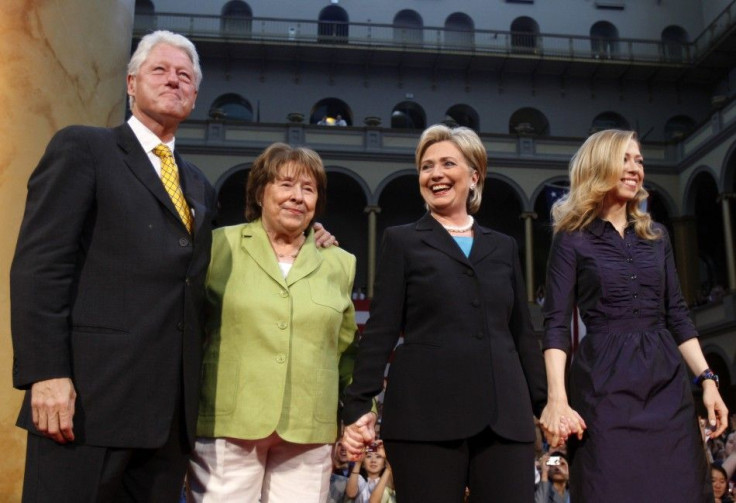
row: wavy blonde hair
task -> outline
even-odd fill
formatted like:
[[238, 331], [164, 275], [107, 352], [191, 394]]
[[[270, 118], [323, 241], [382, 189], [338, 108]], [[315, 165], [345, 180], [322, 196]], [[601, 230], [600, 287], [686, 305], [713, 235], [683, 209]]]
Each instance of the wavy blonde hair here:
[[469, 191], [466, 207], [469, 214], [475, 214], [481, 206], [483, 189], [487, 171], [487, 153], [482, 141], [472, 129], [465, 127], [450, 128], [442, 124], [436, 124], [426, 129], [421, 136], [415, 154], [415, 163], [418, 172], [421, 168], [421, 160], [426, 151], [431, 145], [445, 141], [453, 143], [465, 158], [471, 170], [475, 170], [478, 174], [478, 180], [475, 188]]
[[[551, 213], [555, 233], [562, 231], [570, 232], [586, 228], [601, 214], [606, 195], [615, 188], [621, 177], [623, 160], [630, 141], [639, 141], [634, 131], [610, 129], [597, 132], [589, 137], [572, 157], [569, 167], [570, 191], [552, 206]], [[648, 193], [642, 186], [633, 199], [627, 202], [627, 220], [634, 223], [635, 232], [643, 239], [654, 240], [661, 236], [661, 232], [653, 227], [653, 222], [649, 213], [640, 209], [641, 202], [647, 199]]]

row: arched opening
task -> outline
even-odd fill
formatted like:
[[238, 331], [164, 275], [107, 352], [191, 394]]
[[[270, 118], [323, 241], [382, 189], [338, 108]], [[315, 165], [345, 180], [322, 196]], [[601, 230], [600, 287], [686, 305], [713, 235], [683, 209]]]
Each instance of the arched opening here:
[[406, 9], [397, 13], [393, 22], [393, 37], [395, 43], [409, 45], [421, 45], [423, 41], [423, 21], [420, 15], [414, 10]]
[[524, 230], [524, 222], [520, 217], [523, 211], [523, 205], [519, 194], [512, 185], [501, 179], [488, 176], [485, 181], [481, 206], [475, 217], [479, 224], [485, 226], [514, 237], [519, 246], [519, 257], [523, 265], [525, 245]]
[[685, 115], [678, 115], [668, 119], [664, 127], [664, 132], [665, 140], [675, 142], [682, 140], [695, 130], [696, 126], [695, 120]]
[[318, 41], [328, 43], [347, 43], [349, 34], [349, 20], [347, 12], [343, 8], [336, 5], [331, 5], [322, 9], [319, 14], [318, 33]]
[[459, 12], [447, 16], [444, 27], [444, 41], [446, 47], [462, 49], [468, 49], [474, 45], [474, 24], [471, 18], [466, 14]]
[[535, 52], [537, 48], [539, 29], [538, 23], [532, 18], [525, 16], [516, 18], [510, 25], [511, 37], [511, 47], [514, 52]]
[[222, 120], [246, 122], [253, 122], [253, 109], [250, 103], [244, 98], [238, 94], [233, 93], [229, 93], [221, 96], [216, 99], [211, 106], [208, 114], [210, 118], [217, 120]]
[[663, 57], [667, 61], [680, 62], [686, 60], [687, 50], [687, 46], [689, 42], [689, 38], [685, 29], [676, 25], [670, 25], [662, 31], [661, 37]]
[[[326, 125], [330, 126], [341, 125], [353, 125], [353, 115], [349, 106], [344, 102], [336, 98], [325, 98], [316, 103], [312, 108], [310, 116], [310, 124]], [[341, 124], [339, 120], [344, 120], [346, 124]]]
[[387, 227], [410, 223], [419, 219], [426, 211], [424, 201], [420, 195], [416, 170], [396, 176], [387, 183], [380, 193], [378, 202], [381, 210], [377, 217], [378, 242], [380, 242], [383, 232]]
[[346, 170], [326, 167], [327, 175], [327, 205], [325, 214], [318, 219], [340, 241], [340, 247], [355, 255], [357, 260], [354, 291], [361, 290], [366, 292], [367, 282], [368, 218], [365, 212], [367, 202], [365, 193], [359, 182]]
[[454, 105], [446, 111], [445, 116], [453, 121], [456, 125], [470, 128], [477, 132], [479, 131], [479, 115], [473, 108], [468, 105], [462, 104]]
[[143, 29], [147, 32], [155, 31], [157, 22], [156, 23], [155, 6], [151, 0], [136, 0], [135, 5], [135, 26]]
[[247, 179], [250, 168], [243, 168], [232, 171], [224, 180], [218, 189], [217, 199], [218, 206], [215, 221], [215, 227], [234, 225], [245, 222], [245, 191]]
[[514, 134], [522, 136], [548, 136], [550, 128], [548, 120], [544, 114], [535, 108], [525, 107], [514, 112], [509, 121], [509, 134]]
[[391, 116], [391, 128], [398, 129], [407, 129], [422, 130], [426, 128], [426, 115], [424, 109], [419, 105], [412, 101], [402, 101], [393, 108]]
[[590, 134], [603, 130], [612, 129], [630, 130], [629, 122], [621, 115], [615, 112], [608, 111], [597, 115], [593, 120], [590, 130]]
[[699, 270], [699, 301], [703, 302], [712, 296], [712, 292], [728, 288], [725, 249], [725, 241], [723, 229], [723, 216], [719, 201], [719, 194], [716, 182], [712, 175], [706, 171], [701, 171], [692, 179], [688, 196], [693, 202], [692, 209], [695, 217]]
[[610, 59], [615, 58], [618, 52], [618, 42], [619, 36], [617, 28], [611, 23], [607, 21], [599, 21], [592, 26], [590, 30], [591, 46], [592, 56], [597, 59]]
[[245, 2], [241, 0], [231, 0], [223, 6], [221, 13], [221, 30], [224, 35], [235, 35], [246, 36], [250, 35], [252, 28], [252, 11], [249, 5]]

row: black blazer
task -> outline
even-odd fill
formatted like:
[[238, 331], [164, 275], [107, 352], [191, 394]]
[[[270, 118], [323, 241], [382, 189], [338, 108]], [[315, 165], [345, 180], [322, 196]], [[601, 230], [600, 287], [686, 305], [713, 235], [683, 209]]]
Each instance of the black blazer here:
[[380, 391], [385, 367], [401, 332], [406, 340], [396, 350], [389, 370], [380, 435], [387, 440], [433, 441], [468, 438], [488, 426], [497, 434], [513, 441], [529, 442], [534, 440], [533, 411], [539, 414], [546, 400], [546, 381], [540, 345], [532, 329], [515, 241], [508, 236], [474, 224], [474, 242], [468, 259], [450, 235], [428, 213], [416, 223], [387, 229], [384, 234], [370, 315], [361, 339], [351, 385], [346, 392], [343, 419], [348, 425], [370, 410], [372, 398]]
[[[189, 440], [193, 442], [199, 392], [203, 331], [203, 285], [210, 254], [212, 217], [215, 203], [215, 191], [199, 170], [176, 155], [183, 192], [195, 216], [193, 236], [188, 233], [145, 152], [127, 124], [113, 129], [73, 126], [56, 133], [29, 181], [27, 202], [11, 271], [11, 324], [14, 353], [13, 378], [14, 387], [27, 390], [34, 382], [55, 377], [71, 377], [78, 393], [74, 423], [76, 442], [110, 447], [153, 448], [165, 443], [176, 407], [183, 407]], [[33, 432], [28, 391], [17, 424]]]

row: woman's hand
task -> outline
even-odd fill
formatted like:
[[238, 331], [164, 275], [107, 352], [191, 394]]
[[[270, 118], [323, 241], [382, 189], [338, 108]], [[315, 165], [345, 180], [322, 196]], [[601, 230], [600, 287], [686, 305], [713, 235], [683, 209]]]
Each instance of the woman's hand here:
[[704, 380], [702, 384], [703, 388], [703, 402], [707, 412], [707, 423], [706, 427], [711, 430], [709, 438], [717, 438], [725, 431], [728, 426], [728, 410], [722, 398], [714, 381], [710, 380]]
[[346, 449], [351, 460], [356, 461], [362, 456], [365, 446], [375, 442], [375, 425], [377, 417], [374, 412], [368, 412], [362, 416], [354, 423], [345, 427], [342, 439], [343, 445]]
[[564, 444], [570, 435], [577, 435], [581, 440], [584, 432], [587, 427], [582, 417], [565, 402], [558, 402], [550, 401], [545, 407], [540, 418], [540, 424], [547, 440], [551, 448], [559, 447]]

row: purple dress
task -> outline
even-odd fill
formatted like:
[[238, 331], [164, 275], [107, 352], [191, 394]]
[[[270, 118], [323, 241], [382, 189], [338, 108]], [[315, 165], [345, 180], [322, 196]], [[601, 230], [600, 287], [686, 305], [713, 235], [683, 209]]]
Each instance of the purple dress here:
[[640, 239], [630, 225], [622, 238], [609, 222], [597, 219], [587, 229], [571, 233], [559, 232], [554, 237], [548, 265], [547, 295], [543, 309], [545, 320], [544, 349], [555, 348], [570, 352], [570, 324], [573, 306], [576, 302], [588, 331], [572, 360], [569, 379], [569, 398], [571, 406], [581, 414], [588, 428], [582, 441], [571, 438], [568, 443], [572, 460], [570, 487], [572, 502], [671, 502], [698, 503], [712, 500], [712, 493], [687, 370], [677, 346], [697, 334], [679, 287], [670, 241], [665, 229], [661, 225], [662, 238], [654, 241]]

